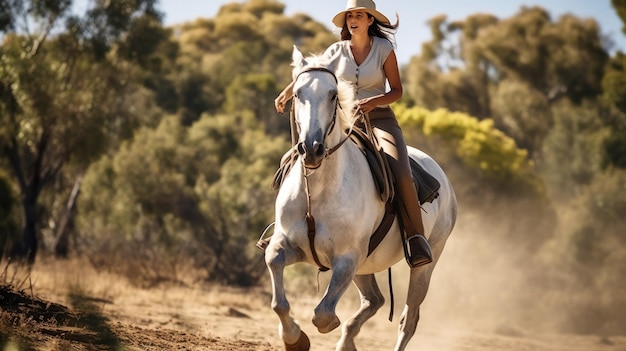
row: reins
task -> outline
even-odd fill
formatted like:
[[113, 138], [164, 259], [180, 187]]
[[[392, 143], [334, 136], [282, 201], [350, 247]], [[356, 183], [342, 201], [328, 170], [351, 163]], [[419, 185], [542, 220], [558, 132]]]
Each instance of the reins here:
[[[315, 220], [312, 213], [311, 196], [309, 188], [309, 181], [308, 177], [313, 171], [321, 166], [321, 163], [315, 167], [309, 167], [304, 164], [304, 159], [302, 159], [301, 164], [303, 168], [303, 172], [305, 183], [305, 192], [307, 199], [307, 212], [306, 216], [307, 224], [307, 233], [313, 259], [318, 266], [320, 272], [324, 272], [330, 269], [321, 263], [317, 254], [314, 243], [316, 232]], [[342, 138], [338, 144], [331, 148], [325, 147], [324, 159], [336, 152], [348, 140], [357, 121], [365, 115], [361, 113], [354, 118], [346, 135]], [[337, 109], [345, 113], [339, 101], [337, 100], [332, 119], [326, 133], [326, 137], [332, 133], [336, 124], [337, 114]], [[337, 84], [338, 82], [337, 78], [333, 72], [323, 67], [315, 67], [306, 69], [299, 73], [296, 79], [302, 74], [313, 71], [321, 71], [331, 74]], [[292, 102], [291, 113], [292, 133], [293, 131], [293, 125], [296, 124], [294, 102]], [[355, 114], [361, 112], [358, 109]]]

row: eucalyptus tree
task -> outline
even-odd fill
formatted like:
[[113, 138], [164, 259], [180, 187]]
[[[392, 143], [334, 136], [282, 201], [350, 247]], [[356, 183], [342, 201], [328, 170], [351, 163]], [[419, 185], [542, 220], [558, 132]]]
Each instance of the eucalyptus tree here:
[[[605, 164], [615, 166], [622, 168], [626, 168], [626, 54], [619, 50], [611, 59], [609, 63], [604, 77], [602, 83], [606, 100], [618, 109], [620, 113], [613, 114], [606, 122], [611, 128], [611, 134], [604, 143]], [[612, 0], [611, 3], [616, 12], [624, 24], [622, 28], [622, 35], [626, 35], [626, 0]]]
[[[148, 35], [150, 28], [161, 28], [161, 16], [155, 6], [156, 0], [95, 0], [86, 3], [86, 8], [82, 9], [72, 0], [45, 1], [37, 0], [7, 0], [0, 5], [0, 37], [2, 41], [0, 48], [0, 155], [6, 159], [18, 189], [22, 211], [21, 238], [15, 254], [30, 263], [34, 262], [38, 249], [39, 199], [43, 189], [51, 183], [68, 163], [86, 163], [104, 151], [110, 137], [118, 138], [128, 136], [134, 124], [139, 123], [124, 103], [124, 94], [131, 94], [132, 64], [141, 63], [157, 45]], [[118, 57], [131, 63], [124, 65]]]
[[509, 18], [501, 19], [489, 14], [473, 14], [463, 20], [451, 21], [444, 15], [430, 19], [432, 40], [423, 45], [422, 54], [413, 58], [407, 69], [407, 87], [412, 97], [418, 104], [431, 109], [442, 107], [466, 113], [481, 118], [493, 118], [498, 127], [512, 137], [535, 158], [552, 124], [551, 106], [563, 100], [568, 100], [579, 106], [585, 99], [596, 99], [602, 92], [601, 82], [608, 57], [607, 49], [596, 20], [579, 18], [569, 13], [554, 20], [547, 11], [540, 7], [522, 7], [518, 13]]

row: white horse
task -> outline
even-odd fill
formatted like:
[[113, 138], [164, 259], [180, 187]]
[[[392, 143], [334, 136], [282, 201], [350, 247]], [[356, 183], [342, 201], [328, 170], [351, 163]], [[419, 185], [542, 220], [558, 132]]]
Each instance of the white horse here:
[[[405, 257], [397, 220], [386, 237], [368, 257], [368, 247], [370, 236], [378, 226], [385, 212], [385, 205], [378, 193], [366, 159], [354, 143], [345, 141], [346, 132], [353, 120], [353, 91], [349, 84], [337, 80], [333, 73], [316, 57], [304, 58], [298, 49], [294, 47], [293, 58], [294, 97], [293, 101], [295, 117], [299, 130], [299, 160], [283, 181], [275, 203], [275, 229], [265, 253], [265, 260], [270, 272], [273, 290], [272, 308], [280, 318], [279, 331], [287, 351], [307, 351], [310, 347], [309, 339], [290, 315], [290, 307], [284, 291], [284, 267], [299, 262], [306, 262], [317, 266], [321, 265], [332, 269], [331, 279], [323, 297], [315, 309], [312, 321], [320, 333], [327, 333], [338, 327], [341, 323], [335, 312], [336, 304], [353, 281], [361, 296], [361, 308], [343, 324], [342, 335], [336, 346], [336, 350], [357, 350], [354, 339], [364, 322], [374, 315], [385, 302], [373, 274], [391, 267]], [[439, 196], [431, 203], [424, 204], [423, 219], [427, 238], [432, 248], [434, 262], [411, 270], [406, 304], [401, 316], [398, 338], [394, 350], [404, 350], [415, 332], [419, 318], [419, 308], [426, 295], [432, 273], [456, 220], [457, 203], [453, 188], [443, 171], [433, 159], [419, 150], [409, 147], [409, 155], [440, 182]], [[314, 220], [314, 246], [309, 243], [308, 211]], [[328, 155], [329, 148], [337, 151]]]

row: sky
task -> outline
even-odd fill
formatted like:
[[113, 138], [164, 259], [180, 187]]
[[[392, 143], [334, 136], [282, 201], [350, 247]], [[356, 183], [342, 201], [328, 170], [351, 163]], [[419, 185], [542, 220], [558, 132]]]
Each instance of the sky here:
[[[612, 52], [616, 50], [626, 51], [626, 35], [621, 32], [622, 23], [612, 7], [609, 0], [480, 0], [477, 1], [457, 0], [436, 1], [432, 0], [378, 0], [376, 4], [379, 11], [395, 22], [396, 11], [400, 18], [400, 26], [396, 35], [397, 47], [396, 52], [400, 64], [408, 63], [409, 59], [420, 52], [421, 44], [431, 39], [427, 21], [431, 18], [440, 14], [446, 14], [449, 20], [461, 20], [474, 13], [490, 13], [502, 19], [515, 15], [522, 6], [540, 6], [546, 9], [554, 21], [567, 12], [582, 18], [595, 18], [600, 25], [602, 34], [609, 37], [614, 44]], [[222, 5], [234, 2], [245, 2], [240, 0], [160, 0], [159, 5], [165, 16], [164, 21], [166, 25], [172, 25], [201, 18], [214, 18]], [[285, 14], [289, 16], [299, 12], [305, 13], [332, 30], [336, 27], [330, 22], [334, 15], [345, 8], [346, 0], [279, 0], [286, 5]]]

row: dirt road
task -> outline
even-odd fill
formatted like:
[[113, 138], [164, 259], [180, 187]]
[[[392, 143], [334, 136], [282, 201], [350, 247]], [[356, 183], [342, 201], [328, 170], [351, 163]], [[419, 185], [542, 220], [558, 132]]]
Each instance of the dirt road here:
[[[3, 350], [164, 350], [259, 351], [282, 350], [282, 343], [277, 334], [277, 318], [269, 306], [270, 297], [268, 287], [248, 289], [192, 284], [164, 284], [148, 289], [137, 288], [123, 279], [107, 273], [79, 270], [71, 274], [51, 263], [33, 271], [30, 278], [33, 283], [21, 293], [13, 291], [2, 296], [0, 319], [0, 345]], [[487, 324], [480, 315], [470, 316], [459, 310], [444, 314], [445, 306], [436, 298], [427, 298], [422, 310], [422, 318], [416, 335], [410, 343], [409, 350], [461, 351], [539, 351], [626, 351], [626, 336], [577, 335], [531, 332], [512, 323]], [[312, 350], [333, 350], [340, 333], [339, 329], [327, 334], [319, 334], [311, 323], [312, 311], [320, 295], [312, 286], [298, 287], [295, 282], [289, 293], [293, 313], [311, 339]], [[360, 351], [391, 350], [395, 342], [398, 319], [402, 306], [400, 297], [395, 307], [395, 320], [391, 323], [387, 320], [388, 304], [364, 327], [356, 341]], [[343, 321], [355, 310], [358, 299], [355, 292], [350, 290], [338, 307], [338, 314]], [[442, 295], [435, 284], [431, 293]], [[387, 288], [384, 278], [380, 289]], [[298, 295], [293, 292], [301, 288]]]

